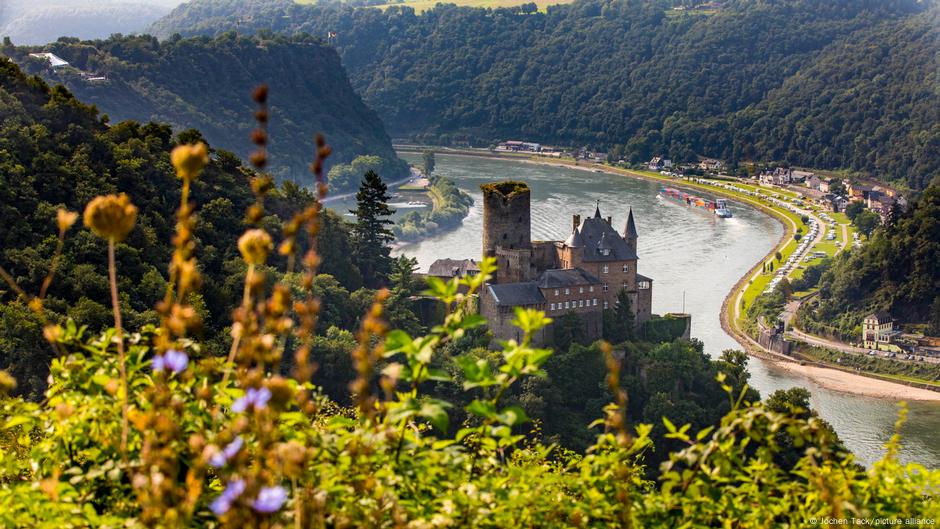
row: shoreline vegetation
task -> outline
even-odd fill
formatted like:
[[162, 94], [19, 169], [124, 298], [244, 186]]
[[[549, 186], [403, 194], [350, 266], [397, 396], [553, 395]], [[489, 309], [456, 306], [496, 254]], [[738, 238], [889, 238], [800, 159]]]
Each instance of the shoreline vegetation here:
[[473, 199], [466, 193], [458, 189], [454, 182], [442, 176], [432, 176], [425, 190], [432, 203], [431, 210], [422, 212], [414, 211], [407, 214], [397, 221], [392, 230], [398, 242], [402, 244], [408, 244], [433, 235], [455, 228], [463, 222], [473, 204]]
[[[772, 352], [763, 348], [741, 328], [741, 300], [755, 276], [759, 275], [763, 263], [771, 260], [778, 251], [784, 253], [784, 259], [792, 250], [794, 233], [803, 226], [798, 216], [745, 195], [720, 188], [683, 180], [668, 178], [652, 172], [620, 168], [590, 162], [578, 163], [574, 160], [561, 158], [544, 159], [526, 154], [506, 154], [470, 149], [432, 147], [441, 154], [480, 157], [602, 172], [659, 182], [667, 182], [671, 185], [704, 191], [725, 197], [767, 213], [784, 227], [784, 233], [772, 249], [745, 274], [738, 281], [731, 289], [723, 302], [720, 317], [722, 328], [737, 341], [749, 355], [764, 359], [791, 373], [797, 373], [829, 389], [861, 396], [899, 400], [928, 401], [940, 402], [940, 389], [927, 389], [928, 384], [898, 379], [891, 380], [886, 376], [863, 371], [853, 372], [839, 366], [819, 361], [808, 361]], [[395, 145], [398, 152], [423, 152], [429, 146]]]

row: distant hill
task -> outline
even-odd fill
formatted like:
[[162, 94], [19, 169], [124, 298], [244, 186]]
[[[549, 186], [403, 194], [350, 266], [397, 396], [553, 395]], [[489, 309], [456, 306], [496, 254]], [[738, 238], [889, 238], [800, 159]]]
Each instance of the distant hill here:
[[940, 92], [936, 91], [940, 35], [937, 2], [909, 0], [728, 0], [711, 10], [674, 10], [673, 2], [642, 0], [586, 0], [548, 8], [547, 13], [524, 13], [521, 8], [488, 10], [441, 5], [418, 16], [412, 8], [391, 6], [384, 11], [331, 4], [302, 5], [286, 0], [196, 0], [181, 6], [150, 28], [158, 36], [212, 34], [233, 29], [245, 31], [305, 32], [325, 38], [331, 32], [354, 87], [383, 118], [392, 134], [442, 142], [458, 139], [486, 145], [495, 140], [523, 138], [548, 143], [610, 149], [615, 156], [639, 163], [659, 153], [681, 160], [703, 154], [731, 161], [777, 161], [828, 169], [845, 168], [920, 190], [940, 172]]
[[132, 33], [142, 31], [150, 24], [171, 11], [182, 0], [5, 0], [0, 7], [0, 36], [10, 37], [16, 44], [27, 45], [42, 44], [53, 41], [62, 36], [77, 37], [83, 39], [105, 38], [115, 33]]
[[350, 162], [360, 155], [380, 156], [383, 177], [390, 178], [403, 173], [405, 164], [397, 158], [379, 117], [366, 106], [352, 88], [335, 50], [308, 36], [240, 37], [230, 33], [215, 38], [171, 39], [162, 43], [149, 36], [117, 37], [96, 41], [60, 40], [42, 48], [69, 61], [70, 67], [51, 69], [45, 62], [27, 57], [27, 53], [41, 48], [4, 49], [5, 53], [13, 55], [26, 71], [42, 75], [47, 81], [64, 84], [79, 98], [95, 105], [114, 120], [160, 121], [169, 123], [177, 129], [198, 128], [210, 143], [233, 151], [245, 157], [254, 149], [249, 137], [256, 108], [249, 94], [260, 83], [270, 84], [270, 170], [278, 176], [310, 183], [309, 164], [314, 157], [313, 137], [317, 132], [323, 133], [336, 150], [329, 160], [332, 165]]

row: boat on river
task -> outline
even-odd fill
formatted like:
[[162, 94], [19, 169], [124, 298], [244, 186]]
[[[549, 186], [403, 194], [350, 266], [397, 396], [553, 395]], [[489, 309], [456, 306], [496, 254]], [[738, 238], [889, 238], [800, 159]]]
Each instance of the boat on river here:
[[721, 218], [731, 218], [733, 215], [731, 210], [728, 206], [726, 199], [710, 199], [699, 197], [675, 188], [664, 187], [660, 189], [659, 195], [662, 197], [675, 200], [686, 204], [687, 206], [700, 208], [710, 212]]

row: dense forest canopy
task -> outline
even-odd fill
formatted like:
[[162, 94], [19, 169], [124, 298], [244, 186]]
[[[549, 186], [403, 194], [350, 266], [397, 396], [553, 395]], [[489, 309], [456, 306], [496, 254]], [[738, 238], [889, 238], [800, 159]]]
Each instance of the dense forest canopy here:
[[150, 28], [159, 36], [271, 30], [290, 34], [302, 32], [326, 38], [329, 32], [355, 87], [386, 122], [392, 134], [442, 142], [462, 138], [485, 146], [494, 140], [514, 138], [576, 146], [612, 147], [635, 163], [661, 153], [680, 160], [703, 154], [732, 161], [772, 160], [822, 168], [848, 168], [921, 190], [933, 175], [940, 174], [940, 95], [937, 91], [939, 11], [933, 2], [857, 0], [728, 1], [718, 11], [680, 13], [669, 9], [669, 3], [634, 0], [588, 0], [550, 8], [547, 13], [524, 13], [519, 8], [490, 10], [441, 5], [419, 16], [405, 6], [380, 11], [333, 4], [299, 5], [290, 1], [196, 0], [182, 6]]
[[[113, 37], [107, 40], [81, 42], [74, 39], [63, 39], [42, 48], [67, 59], [74, 68], [49, 69], [43, 61], [27, 58], [27, 54], [40, 48], [5, 48], [3, 53], [15, 57], [29, 72], [43, 75], [49, 82], [65, 84], [79, 99], [92, 103], [115, 120], [158, 121], [168, 123], [179, 129], [198, 128], [210, 143], [248, 157], [253, 108], [248, 96], [256, 85], [276, 79], [270, 95], [271, 171], [278, 176], [309, 184], [313, 135], [323, 132], [336, 146], [329, 165], [347, 163], [364, 154], [382, 158], [382, 174], [386, 179], [407, 173], [403, 163], [397, 159], [380, 118], [362, 102], [350, 85], [336, 51], [313, 38], [274, 36], [240, 37], [230, 33], [214, 38], [174, 39], [161, 43], [149, 36]], [[87, 80], [87, 74], [108, 78], [104, 80]]]

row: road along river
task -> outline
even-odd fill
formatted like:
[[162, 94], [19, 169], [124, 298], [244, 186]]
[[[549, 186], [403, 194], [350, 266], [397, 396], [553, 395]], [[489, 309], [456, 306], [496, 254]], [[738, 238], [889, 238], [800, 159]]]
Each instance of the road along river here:
[[[397, 251], [417, 258], [423, 271], [437, 258], [479, 258], [481, 251], [482, 200], [479, 184], [502, 179], [524, 180], [532, 189], [532, 238], [538, 240], [562, 240], [570, 234], [573, 214], [590, 215], [599, 199], [602, 216], [612, 216], [615, 228], [624, 225], [629, 208], [633, 208], [638, 230], [639, 272], [654, 279], [653, 311], [659, 314], [684, 310], [692, 314], [692, 335], [704, 342], [706, 352], [716, 358], [724, 349], [741, 347], [720, 327], [721, 304], [736, 282], [778, 242], [784, 230], [776, 220], [754, 209], [733, 202], [734, 219], [720, 219], [707, 212], [658, 198], [659, 183], [588, 170], [478, 157], [437, 154], [435, 173], [450, 178], [477, 202], [460, 228], [401, 248]], [[753, 385], [765, 396], [778, 389], [800, 386], [812, 391], [812, 406], [827, 420], [863, 464], [869, 465], [883, 455], [883, 445], [892, 434], [897, 415], [897, 400], [852, 395], [823, 387], [806, 376], [758, 358], [751, 358], [749, 366]], [[911, 402], [909, 420], [903, 431], [902, 458], [933, 468], [940, 466], [940, 403]], [[341, 201], [330, 206], [342, 211], [350, 208], [351, 204]], [[404, 159], [420, 165], [420, 155], [404, 154]]]

